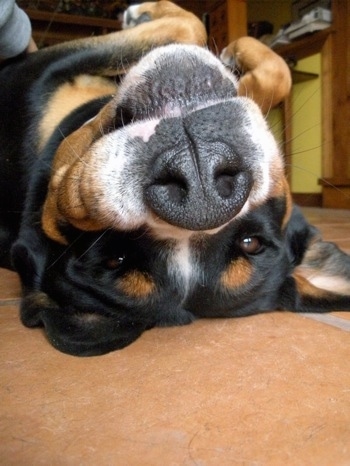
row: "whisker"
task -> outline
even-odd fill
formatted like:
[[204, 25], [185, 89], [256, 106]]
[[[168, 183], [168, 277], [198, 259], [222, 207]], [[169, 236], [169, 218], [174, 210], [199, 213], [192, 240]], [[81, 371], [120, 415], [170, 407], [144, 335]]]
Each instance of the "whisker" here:
[[286, 157], [292, 158], [297, 155], [304, 154], [313, 151], [322, 147], [322, 145], [318, 145], [316, 146], [310, 147], [303, 149], [297, 150], [299, 151], [294, 151], [288, 156]]
[[299, 165], [297, 165], [293, 163], [294, 164], [285, 164], [288, 166], [292, 167], [310, 175], [315, 176], [319, 179], [324, 183], [333, 188], [344, 196], [345, 198], [350, 199], [350, 195], [345, 192], [340, 188], [336, 186], [323, 177], [318, 175], [313, 171]]
[[81, 234], [67, 246], [63, 252], [47, 267], [47, 270], [51, 269], [67, 252], [71, 250], [73, 246], [77, 243], [85, 233], [86, 232], [81, 232]]
[[[289, 120], [286, 120], [284, 127], [284, 130], [288, 128], [290, 128], [293, 123], [293, 119], [305, 106], [311, 99], [317, 95], [320, 90], [320, 87], [317, 87], [308, 97], [307, 99], [302, 102], [301, 103], [298, 108], [294, 109], [290, 116]], [[299, 96], [297, 95], [294, 100], [294, 107], [300, 97], [301, 93], [300, 92]]]
[[[215, 56], [219, 58], [220, 53], [219, 51], [215, 37], [213, 37], [211, 38], [213, 49], [214, 47], [215, 52]], [[208, 51], [209, 49], [209, 47], [205, 47], [207, 48]]]
[[89, 166], [86, 162], [73, 148], [69, 142], [67, 137], [65, 136], [60, 127], [58, 127], [58, 129], [63, 138], [63, 140], [67, 141], [67, 143], [72, 152], [72, 154], [74, 154], [76, 158], [77, 159], [81, 162], [86, 166]]
[[81, 258], [85, 256], [96, 244], [100, 241], [107, 232], [111, 230], [110, 228], [105, 230], [104, 230], [96, 240], [88, 247], [84, 253], [79, 256], [76, 260], [81, 260]]
[[304, 131], [300, 132], [294, 136], [289, 139], [288, 139], [282, 142], [287, 143], [294, 142], [302, 136], [306, 134], [312, 130], [320, 127], [320, 123], [317, 123], [313, 125], [308, 127]]

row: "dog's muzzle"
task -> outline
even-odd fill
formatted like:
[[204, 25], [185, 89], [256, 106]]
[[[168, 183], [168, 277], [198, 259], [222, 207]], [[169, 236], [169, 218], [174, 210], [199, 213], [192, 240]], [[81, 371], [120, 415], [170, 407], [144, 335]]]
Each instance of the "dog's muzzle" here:
[[[82, 130], [93, 138], [89, 146], [85, 138], [81, 150], [74, 145], [75, 162], [56, 170], [58, 174], [52, 183], [47, 212], [53, 212], [56, 204], [59, 219], [65, 219], [80, 229], [115, 228], [129, 230], [146, 226], [157, 235], [164, 236], [159, 230], [166, 228], [166, 236], [172, 237], [176, 228], [183, 230], [213, 232], [265, 200], [283, 174], [283, 163], [276, 143], [258, 107], [249, 98], [237, 97], [237, 80], [209, 51], [195, 46], [172, 45], [154, 49], [128, 72], [115, 98], [90, 122]], [[74, 141], [67, 141], [67, 150], [72, 151]]]
[[[151, 161], [148, 167], [149, 182], [144, 186], [143, 201], [150, 210], [163, 221], [186, 230], [202, 231], [215, 229], [225, 224], [237, 215], [246, 203], [254, 183], [253, 168], [254, 155], [246, 154], [247, 137], [239, 128], [249, 125], [246, 110], [237, 96], [237, 81], [209, 51], [197, 47], [173, 45], [155, 50], [147, 56], [128, 74], [120, 92], [119, 108], [127, 114], [131, 113], [133, 122], [144, 122], [151, 117], [158, 120], [154, 133], [142, 150], [142, 157]], [[256, 149], [252, 143], [249, 149]]]

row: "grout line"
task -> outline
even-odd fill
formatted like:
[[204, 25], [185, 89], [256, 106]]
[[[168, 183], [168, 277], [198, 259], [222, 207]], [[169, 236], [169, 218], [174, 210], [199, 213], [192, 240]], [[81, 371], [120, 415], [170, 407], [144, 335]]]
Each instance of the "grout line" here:
[[332, 315], [328, 314], [310, 313], [300, 313], [302, 316], [321, 322], [341, 329], [350, 332], [350, 320], [343, 319], [339, 317]]
[[11, 298], [7, 299], [0, 299], [0, 307], [4, 307], [8, 305], [19, 305], [21, 300], [21, 298]]

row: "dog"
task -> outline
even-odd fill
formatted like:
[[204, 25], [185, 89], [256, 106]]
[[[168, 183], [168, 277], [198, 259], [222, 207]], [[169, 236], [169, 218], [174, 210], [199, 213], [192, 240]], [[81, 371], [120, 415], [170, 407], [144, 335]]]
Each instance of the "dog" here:
[[[206, 32], [198, 18], [169, 2], [159, 1], [129, 8], [124, 17], [125, 30], [106, 35], [54, 46], [3, 64], [0, 74], [0, 102], [2, 110], [0, 132], [0, 242], [1, 266], [14, 268], [19, 274], [23, 291], [20, 313], [26, 327], [43, 327], [51, 344], [60, 351], [79, 356], [97, 355], [125, 347], [154, 326], [184, 325], [203, 317], [236, 317], [271, 311], [320, 312], [350, 309], [350, 257], [333, 244], [325, 242], [293, 203], [284, 172], [283, 158], [260, 109], [253, 99], [261, 103], [260, 96], [239, 85], [232, 72], [205, 48]], [[240, 64], [256, 76], [261, 94], [283, 78], [286, 93], [290, 82], [289, 72], [277, 57], [277, 74], [267, 75], [254, 70], [265, 65], [255, 58], [261, 46], [249, 38], [249, 47], [240, 52], [243, 41], [229, 48], [239, 55]], [[271, 61], [275, 55], [268, 51]]]

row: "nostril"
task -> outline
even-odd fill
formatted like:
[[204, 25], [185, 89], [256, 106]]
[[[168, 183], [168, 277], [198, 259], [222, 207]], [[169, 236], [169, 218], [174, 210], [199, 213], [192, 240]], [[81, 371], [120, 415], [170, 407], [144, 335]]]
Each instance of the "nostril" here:
[[188, 188], [187, 184], [185, 180], [179, 176], [175, 175], [168, 175], [163, 177], [156, 180], [154, 185], [162, 188], [167, 194], [168, 200], [173, 203], [180, 204], [186, 197], [188, 193]]
[[235, 186], [235, 181], [237, 176], [239, 172], [227, 170], [223, 170], [216, 174], [214, 178], [214, 184], [216, 189], [218, 193], [221, 198], [229, 198], [233, 195]]

